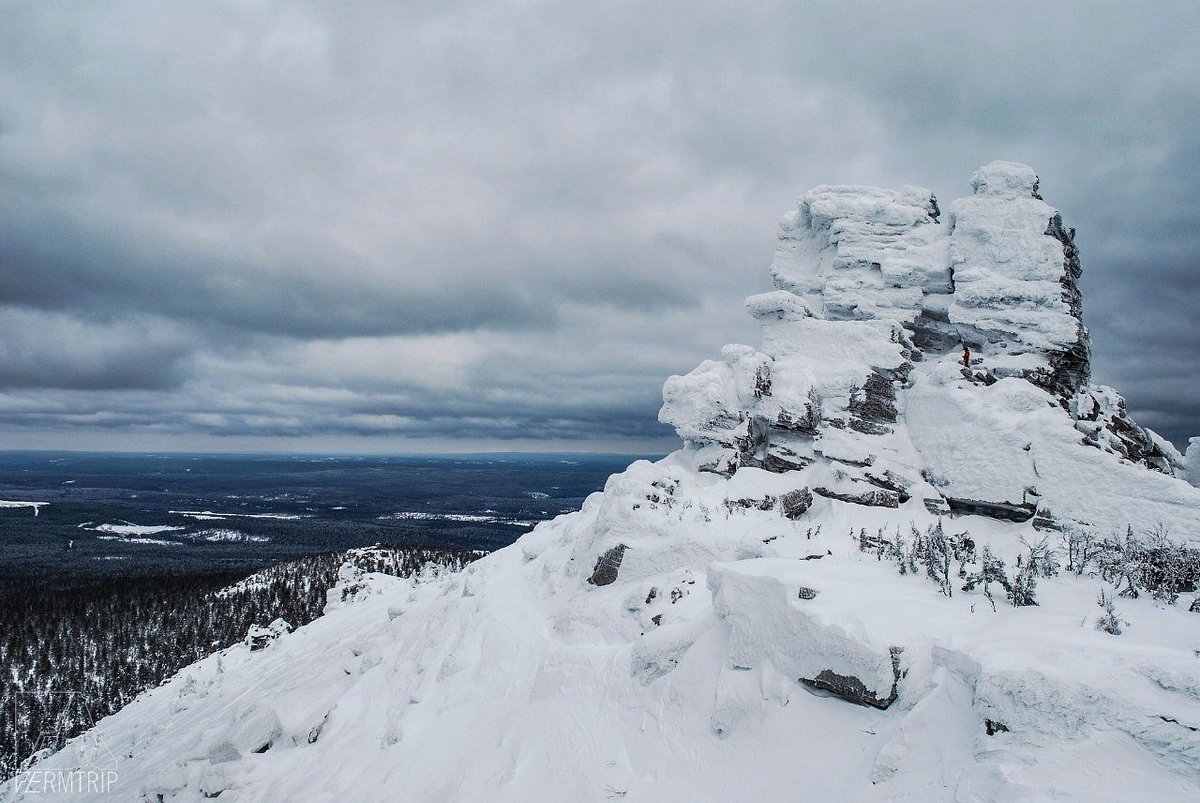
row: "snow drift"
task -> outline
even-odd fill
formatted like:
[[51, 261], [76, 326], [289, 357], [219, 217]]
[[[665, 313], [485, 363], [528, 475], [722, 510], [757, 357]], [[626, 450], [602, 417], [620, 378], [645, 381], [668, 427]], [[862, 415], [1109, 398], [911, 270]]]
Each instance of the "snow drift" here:
[[1117, 392], [1091, 383], [1074, 233], [1039, 195], [1037, 176], [1025, 165], [996, 161], [975, 173], [973, 194], [942, 209], [929, 190], [818, 186], [784, 219], [772, 271], [777, 289], [746, 300], [763, 329], [762, 347], [736, 346], [665, 385], [661, 419], [675, 426], [685, 447], [657, 463], [636, 462], [583, 504], [461, 571], [404, 580], [347, 570], [321, 620], [213, 655], [148, 693], [18, 779], [28, 789], [86, 763], [89, 745], [103, 744], [116, 756], [117, 792], [129, 800], [646, 800], [1179, 800], [1200, 798], [1200, 615], [1188, 611], [1200, 530], [1200, 492], [1184, 479], [1196, 466], [1161, 438], [1131, 421]]

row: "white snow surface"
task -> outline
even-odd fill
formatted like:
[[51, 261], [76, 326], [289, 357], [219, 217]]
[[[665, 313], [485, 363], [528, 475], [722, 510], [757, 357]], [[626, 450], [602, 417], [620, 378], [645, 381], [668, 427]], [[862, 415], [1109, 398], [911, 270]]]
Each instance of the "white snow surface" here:
[[[201, 661], [107, 719], [39, 768], [75, 767], [87, 739], [102, 739], [120, 759], [115, 799], [199, 801], [217, 792], [231, 800], [649, 800], [1186, 800], [1200, 793], [1200, 671], [1200, 616], [1144, 600], [1120, 600], [1119, 613], [1129, 624], [1121, 637], [1095, 630], [1097, 579], [1042, 580], [1040, 608], [990, 607], [978, 592], [942, 597], [932, 583], [857, 551], [848, 530], [933, 518], [915, 503], [895, 512], [821, 499], [810, 513], [822, 534], [806, 539], [811, 522], [786, 520], [776, 510], [726, 509], [725, 499], [782, 491], [790, 478], [746, 468], [728, 479], [696, 472], [686, 451], [655, 464], [637, 462], [588, 499], [581, 511], [540, 525], [520, 541], [452, 575], [421, 581], [369, 575], [344, 580], [357, 595], [331, 606], [325, 616], [255, 653], [241, 645]], [[813, 692], [796, 681], [822, 667], [853, 674], [869, 684], [890, 684], [888, 647], [904, 648], [897, 702], [884, 712]], [[1029, 526], [964, 516], [952, 523], [1011, 560]], [[629, 546], [616, 583], [598, 588], [585, 582], [598, 553], [618, 542]], [[1005, 723], [1010, 732], [985, 735], [984, 719]], [[818, 591], [811, 601], [797, 597], [801, 586]]]
[[[1067, 400], [1007, 369], [1023, 361], [1040, 368], [1069, 337], [1063, 295], [1042, 293], [1051, 261], [1063, 259], [1063, 243], [1036, 230], [1053, 211], [1037, 198], [1032, 169], [995, 162], [974, 175], [975, 200], [951, 205], [956, 225], [940, 223], [929, 191], [819, 187], [784, 224], [774, 266], [777, 291], [750, 297], [746, 307], [763, 325], [763, 347], [731, 346], [689, 374], [666, 381], [661, 419], [675, 425], [686, 446], [656, 463], [637, 461], [572, 513], [539, 524], [515, 543], [455, 572], [401, 579], [345, 568], [322, 617], [255, 650], [241, 644], [186, 668], [38, 765], [38, 771], [76, 769], [99, 740], [119, 758], [117, 787], [94, 800], [352, 801], [1087, 801], [1200, 800], [1200, 615], [1143, 597], [1116, 600], [1123, 635], [1098, 631], [1100, 577], [1067, 573], [1038, 581], [1036, 606], [1018, 608], [955, 584], [950, 597], [926, 578], [859, 550], [853, 535], [942, 526], [991, 549], [1012, 568], [1027, 543], [1077, 530], [1102, 537], [1161, 525], [1195, 547], [1200, 539], [1200, 491], [1176, 476], [1186, 461], [1172, 449], [1158, 470], [1126, 457], [1122, 435], [1157, 442], [1125, 419], [1115, 391], [1088, 386]], [[957, 339], [914, 342], [915, 322], [939, 305], [943, 326], [1000, 333], [979, 368], [963, 369]], [[827, 673], [856, 681], [886, 709], [853, 704], [812, 683]], [[978, 303], [957, 312], [947, 266], [953, 260]], [[624, 547], [613, 582], [595, 586], [598, 568]], [[1002, 273], [1004, 290], [983, 292]], [[1012, 290], [1013, 309], [994, 303]]]
[[45, 506], [50, 503], [44, 502], [22, 501], [0, 500], [0, 508], [24, 508], [28, 507], [33, 509], [35, 516], [39, 515], [40, 507]]
[[522, 519], [514, 519], [492, 514], [470, 514], [440, 513], [421, 511], [402, 511], [378, 516], [380, 520], [450, 521], [465, 523], [475, 523], [504, 524], [523, 527], [533, 527], [538, 521]]
[[193, 533], [187, 533], [181, 536], [193, 540], [202, 540], [210, 542], [247, 543], [263, 543], [271, 541], [268, 536], [249, 534], [232, 528], [212, 528], [197, 531]]
[[199, 520], [219, 520], [232, 517], [241, 518], [287, 520], [297, 520], [312, 517], [308, 514], [266, 513], [252, 513], [196, 511], [171, 510], [169, 513], [187, 516]]
[[136, 536], [151, 535], [166, 532], [172, 532], [183, 531], [186, 527], [167, 525], [137, 525], [127, 522], [119, 524], [104, 523], [93, 527], [84, 527], [90, 530], [121, 535], [131, 535]]

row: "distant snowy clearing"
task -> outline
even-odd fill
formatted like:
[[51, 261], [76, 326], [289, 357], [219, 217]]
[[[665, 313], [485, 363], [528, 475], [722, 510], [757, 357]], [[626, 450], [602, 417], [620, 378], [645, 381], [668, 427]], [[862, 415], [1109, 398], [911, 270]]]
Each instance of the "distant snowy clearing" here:
[[50, 503], [44, 502], [18, 501], [10, 501], [0, 500], [0, 508], [24, 508], [29, 507], [33, 508], [35, 517], [39, 514], [41, 506], [44, 506]]
[[190, 539], [218, 543], [265, 543], [271, 539], [266, 536], [250, 534], [233, 529], [220, 528], [203, 530], [193, 533], [189, 533], [182, 536]]
[[378, 516], [379, 520], [445, 521], [468, 523], [499, 524], [523, 527], [534, 527], [540, 522], [536, 520], [512, 519], [493, 515], [471, 514], [436, 513], [407, 511]]
[[101, 524], [93, 527], [90, 521], [79, 525], [80, 528], [108, 534], [97, 536], [100, 540], [114, 540], [128, 543], [179, 546], [181, 542], [145, 537], [163, 533], [179, 533], [176, 537], [196, 541], [204, 541], [212, 543], [264, 543], [271, 540], [268, 536], [251, 534], [229, 528], [216, 528], [201, 530], [194, 532], [184, 532], [187, 528], [182, 526], [162, 525], [137, 525], [126, 522], [121, 524]]
[[233, 517], [260, 519], [291, 520], [297, 520], [311, 517], [311, 515], [272, 513], [255, 514], [247, 513], [218, 513], [210, 511], [194, 511], [172, 510], [168, 512], [173, 514], [187, 516], [199, 520], [220, 520]]
[[115, 534], [119, 535], [138, 536], [152, 535], [167, 532], [178, 532], [187, 528], [181, 526], [161, 525], [137, 525], [126, 522], [121, 524], [101, 524], [97, 526], [84, 528], [95, 531]]

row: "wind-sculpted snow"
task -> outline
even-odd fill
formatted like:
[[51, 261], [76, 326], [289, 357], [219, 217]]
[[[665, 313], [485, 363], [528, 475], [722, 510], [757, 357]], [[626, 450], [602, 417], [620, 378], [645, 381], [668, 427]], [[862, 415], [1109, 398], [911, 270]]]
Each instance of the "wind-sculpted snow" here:
[[1079, 316], [1077, 253], [1029, 167], [995, 162], [974, 175], [975, 194], [941, 211], [929, 191], [819, 187], [785, 220], [773, 268], [777, 289], [746, 300], [763, 331], [761, 348], [737, 345], [665, 385], [661, 419], [675, 425], [685, 447], [656, 463], [637, 461], [574, 512], [540, 524], [514, 544], [461, 569], [398, 580], [348, 564], [320, 620], [213, 656], [140, 698], [34, 770], [68, 770], [101, 738], [119, 757], [117, 799], [359, 801], [625, 800], [1068, 801], [1200, 799], [1200, 614], [1189, 611], [1200, 575], [1200, 491], [1179, 477], [1197, 464], [1130, 420], [1116, 391], [1087, 384], [1087, 340]]
[[771, 268], [777, 287], [800, 296], [819, 317], [841, 320], [883, 319], [899, 321], [921, 349], [944, 351], [966, 344], [976, 353], [978, 370], [997, 376], [1027, 376], [1063, 397], [1074, 392], [1088, 380], [1089, 347], [1076, 284], [1080, 271], [1072, 230], [1063, 230], [1060, 215], [1037, 195], [1038, 178], [1030, 167], [1010, 162], [994, 162], [978, 170], [972, 180], [976, 194], [951, 203], [944, 222], [936, 200], [928, 190], [910, 187], [897, 191], [860, 187], [816, 187], [780, 225], [780, 242]]

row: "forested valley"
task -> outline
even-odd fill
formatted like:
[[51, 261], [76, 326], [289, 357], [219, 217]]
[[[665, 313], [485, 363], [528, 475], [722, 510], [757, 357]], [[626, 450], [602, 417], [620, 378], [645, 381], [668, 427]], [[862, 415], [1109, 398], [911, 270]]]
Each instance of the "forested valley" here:
[[328, 589], [336, 583], [340, 567], [348, 561], [360, 569], [406, 577], [434, 564], [456, 570], [485, 553], [409, 546], [377, 546], [312, 555], [282, 563], [253, 573], [206, 572], [172, 576], [106, 578], [68, 585], [10, 587], [0, 593], [0, 665], [5, 671], [0, 683], [0, 778], [12, 777], [34, 753], [57, 750], [63, 743], [196, 660], [246, 639], [250, 628], [281, 618], [297, 628], [322, 615]]

